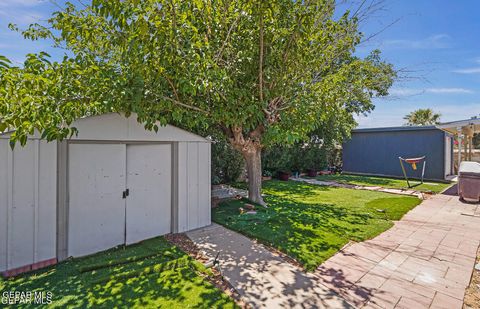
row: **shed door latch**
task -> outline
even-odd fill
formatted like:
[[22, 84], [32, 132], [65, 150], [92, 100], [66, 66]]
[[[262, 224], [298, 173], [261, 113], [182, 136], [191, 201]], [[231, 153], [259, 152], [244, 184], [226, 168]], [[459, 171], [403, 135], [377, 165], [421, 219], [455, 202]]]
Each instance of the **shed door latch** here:
[[129, 196], [129, 189], [126, 189], [126, 190], [122, 192], [122, 198], [125, 199], [126, 199], [127, 196]]

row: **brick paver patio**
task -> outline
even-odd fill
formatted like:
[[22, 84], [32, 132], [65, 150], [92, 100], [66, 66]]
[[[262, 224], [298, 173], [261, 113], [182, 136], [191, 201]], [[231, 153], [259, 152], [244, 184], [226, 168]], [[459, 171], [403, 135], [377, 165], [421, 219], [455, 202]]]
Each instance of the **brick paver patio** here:
[[462, 203], [457, 196], [437, 195], [427, 200], [404, 216], [394, 227], [371, 240], [347, 246], [319, 267], [316, 273], [320, 278], [320, 282], [333, 290], [357, 307], [376, 308], [462, 308], [465, 289], [470, 280], [480, 239], [480, 205]]

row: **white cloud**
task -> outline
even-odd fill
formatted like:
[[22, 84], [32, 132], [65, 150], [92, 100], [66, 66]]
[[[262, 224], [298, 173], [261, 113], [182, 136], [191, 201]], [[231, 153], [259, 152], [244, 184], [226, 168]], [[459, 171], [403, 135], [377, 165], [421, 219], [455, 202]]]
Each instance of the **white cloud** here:
[[9, 23], [13, 23], [18, 25], [23, 26], [33, 23], [39, 22], [46, 17], [36, 9], [31, 8], [16, 6], [7, 7], [3, 8], [0, 5], [0, 21], [5, 23], [5, 24]]
[[448, 41], [450, 40], [450, 36], [446, 34], [436, 34], [423, 39], [416, 40], [404, 39], [386, 40], [381, 44], [386, 48], [409, 49], [433, 49], [446, 48], [449, 46]]
[[[471, 67], [460, 69], [453, 70], [452, 72], [462, 74], [476, 74], [480, 73], [480, 67], [478, 66], [475, 66]], [[478, 57], [471, 60], [477, 64], [480, 64], [480, 57]]]
[[424, 92], [421, 90], [409, 88], [393, 88], [389, 90], [389, 94], [392, 96], [409, 96], [422, 94]]
[[39, 5], [46, 2], [46, 0], [1, 0], [0, 3], [0, 7], [13, 7], [15, 6], [20, 7], [18, 6], [26, 7], [30, 7]]
[[14, 21], [15, 23], [20, 24], [26, 24], [37, 23], [42, 19], [44, 18], [43, 15], [34, 12], [30, 12], [20, 16], [15, 16]]
[[408, 96], [414, 96], [423, 94], [427, 93], [436, 94], [467, 94], [474, 93], [474, 91], [469, 89], [463, 88], [455, 88], [428, 88], [424, 89], [404, 88], [392, 88], [389, 92], [391, 96], [403, 97]]
[[38, 10], [43, 9], [47, 6], [51, 7], [54, 5], [47, 0], [0, 0], [0, 16], [3, 16], [0, 21], [5, 23], [14, 23], [22, 26], [37, 22], [45, 18]]
[[467, 74], [476, 74], [480, 73], [480, 67], [473, 67], [471, 68], [467, 68], [455, 70], [453, 71], [454, 73]]
[[471, 93], [475, 93], [472, 90], [463, 88], [427, 88], [425, 92], [429, 93], [448, 94], [458, 94], [465, 93], [463, 94]]

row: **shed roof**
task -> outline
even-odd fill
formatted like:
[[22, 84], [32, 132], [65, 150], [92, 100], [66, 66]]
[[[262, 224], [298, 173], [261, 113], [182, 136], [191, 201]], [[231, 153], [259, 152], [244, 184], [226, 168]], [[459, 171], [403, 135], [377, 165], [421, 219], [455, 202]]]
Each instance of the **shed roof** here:
[[369, 128], [365, 128], [355, 129], [351, 131], [355, 133], [384, 132], [407, 131], [416, 131], [431, 130], [435, 130], [439, 129], [435, 126], [397, 126], [395, 127], [389, 127]]
[[[71, 126], [78, 128], [78, 136], [74, 136], [69, 140], [98, 140], [121, 141], [160, 141], [171, 142], [175, 141], [196, 142], [210, 142], [209, 140], [196, 134], [171, 125], [161, 126], [158, 122], [159, 128], [158, 132], [150, 131], [144, 129], [143, 125], [137, 122], [137, 116], [134, 112], [128, 119], [123, 115], [116, 113], [107, 113], [105, 114], [87, 117], [76, 120]], [[0, 134], [0, 138], [9, 138], [9, 134], [14, 131], [8, 131]], [[28, 138], [37, 139], [41, 137], [37, 131], [33, 136]]]

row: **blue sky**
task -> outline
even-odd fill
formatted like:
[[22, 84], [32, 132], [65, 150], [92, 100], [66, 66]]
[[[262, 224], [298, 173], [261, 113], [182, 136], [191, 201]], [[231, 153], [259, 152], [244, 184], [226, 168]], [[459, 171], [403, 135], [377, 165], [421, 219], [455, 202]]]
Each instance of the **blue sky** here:
[[[479, 38], [480, 22], [478, 15], [480, 11], [480, 1], [476, 0], [453, 1], [449, 0], [385, 0], [383, 9], [376, 12], [362, 25], [362, 30], [367, 36], [383, 31], [359, 47], [357, 53], [362, 56], [367, 54], [370, 50], [377, 48], [381, 50], [384, 58], [403, 71], [401, 79], [391, 88], [391, 97], [375, 100], [376, 109], [366, 117], [358, 117], [359, 127], [370, 127], [402, 125], [404, 115], [418, 108], [431, 108], [441, 113], [443, 122], [468, 118], [480, 114], [480, 42]], [[54, 58], [60, 58], [64, 52], [52, 50], [47, 41], [25, 41], [18, 33], [12, 32], [7, 28], [8, 23], [12, 22], [24, 27], [30, 23], [43, 21], [58, 7], [48, 0], [0, 0], [0, 55], [4, 55], [16, 62], [21, 63], [28, 52], [48, 51]], [[384, 28], [394, 22], [390, 27]], [[60, 0], [56, 3], [64, 3]]]

